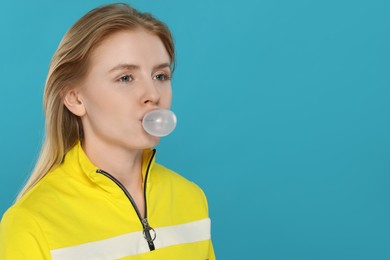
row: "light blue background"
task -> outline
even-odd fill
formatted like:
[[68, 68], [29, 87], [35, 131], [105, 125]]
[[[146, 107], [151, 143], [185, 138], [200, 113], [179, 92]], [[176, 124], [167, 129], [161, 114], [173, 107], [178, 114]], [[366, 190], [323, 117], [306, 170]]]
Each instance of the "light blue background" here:
[[[180, 123], [172, 135], [163, 139], [159, 147], [159, 161], [199, 184], [207, 194], [213, 223], [213, 239], [218, 259], [390, 259], [390, 115], [390, 14], [390, 2], [385, 0], [349, 1], [270, 0], [256, 1], [182, 1], [178, 0], [129, 2], [143, 11], [150, 11], [169, 25], [174, 34], [177, 47], [177, 69], [174, 78], [174, 108]], [[88, 10], [107, 1], [2, 1], [0, 11], [1, 137], [1, 150], [0, 215], [10, 206], [16, 194], [35, 162], [43, 134], [42, 93], [49, 61], [65, 31]]]

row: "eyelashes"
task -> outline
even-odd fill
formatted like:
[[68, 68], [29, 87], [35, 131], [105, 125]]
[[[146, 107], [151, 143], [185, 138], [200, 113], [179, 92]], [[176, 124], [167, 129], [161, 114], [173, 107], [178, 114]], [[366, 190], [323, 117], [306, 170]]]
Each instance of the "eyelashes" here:
[[162, 73], [160, 73], [156, 75], [152, 78], [160, 81], [166, 81], [171, 79], [171, 76], [168, 74]]
[[126, 83], [133, 81], [133, 79], [132, 75], [125, 75], [119, 78], [119, 82]]
[[[171, 80], [171, 75], [167, 73], [159, 73], [154, 76], [153, 75], [153, 80], [162, 81], [167, 81]], [[122, 76], [117, 80], [121, 83], [129, 83], [133, 81], [134, 79], [134, 78], [131, 74], [127, 74]]]

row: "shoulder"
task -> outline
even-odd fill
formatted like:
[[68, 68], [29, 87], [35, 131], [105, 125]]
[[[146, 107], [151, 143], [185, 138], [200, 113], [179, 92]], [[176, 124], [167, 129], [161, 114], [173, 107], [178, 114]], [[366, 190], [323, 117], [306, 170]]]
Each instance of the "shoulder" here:
[[31, 211], [22, 207], [23, 206], [17, 204], [8, 209], [3, 216], [0, 225], [0, 259], [50, 259], [47, 240], [41, 226]]
[[[1, 220], [0, 227], [1, 239], [14, 240], [28, 240], [31, 235], [33, 234], [38, 237], [43, 235], [41, 228], [39, 224], [31, 211], [22, 207], [19, 205], [13, 205], [5, 212]], [[1, 244], [5, 243], [1, 240]]]
[[153, 173], [159, 181], [168, 182], [176, 186], [180, 189], [187, 190], [198, 193], [203, 193], [202, 189], [196, 184], [193, 182], [184, 177], [180, 174], [160, 164], [156, 163], [153, 168]]
[[204, 209], [208, 210], [207, 200], [205, 195], [202, 189], [195, 183], [187, 179], [178, 173], [160, 164], [156, 163], [153, 168], [152, 173], [155, 184], [162, 186], [161, 189], [163, 189], [172, 194], [181, 200], [187, 201], [189, 204], [196, 205], [203, 205]]
[[16, 216], [26, 214], [34, 217], [39, 222], [43, 218], [51, 211], [59, 208], [63, 204], [64, 198], [63, 194], [67, 194], [66, 191], [71, 192], [75, 186], [74, 182], [63, 171], [60, 166], [51, 171], [45, 176], [19, 199], [10, 209], [9, 216]]
[[1, 222], [1, 226], [2, 232], [6, 231], [8, 227], [13, 227], [13, 230], [22, 230], [26, 228], [27, 227], [36, 227], [38, 226], [32, 213], [28, 210], [24, 208], [19, 205], [13, 205], [5, 212], [2, 218]]

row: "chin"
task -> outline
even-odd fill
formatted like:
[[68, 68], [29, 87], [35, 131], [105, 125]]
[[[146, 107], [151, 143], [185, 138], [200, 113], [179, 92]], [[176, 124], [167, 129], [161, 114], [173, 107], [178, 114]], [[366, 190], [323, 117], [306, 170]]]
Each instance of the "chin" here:
[[155, 139], [151, 142], [151, 146], [148, 148], [151, 148], [157, 146], [160, 140], [160, 137], [152, 137]]
[[160, 137], [156, 137], [148, 135], [147, 138], [146, 138], [139, 142], [140, 146], [141, 146], [140, 149], [146, 149], [151, 148], [157, 146], [160, 140]]

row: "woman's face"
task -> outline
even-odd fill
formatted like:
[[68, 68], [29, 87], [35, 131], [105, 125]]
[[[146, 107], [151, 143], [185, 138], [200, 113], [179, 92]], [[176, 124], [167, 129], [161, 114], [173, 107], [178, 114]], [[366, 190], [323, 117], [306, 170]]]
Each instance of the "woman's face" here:
[[151, 136], [143, 130], [141, 121], [145, 113], [155, 108], [170, 108], [172, 95], [171, 86], [171, 60], [162, 42], [157, 36], [142, 30], [116, 32], [103, 41], [93, 52], [90, 59], [88, 73], [78, 89], [78, 96], [85, 110], [81, 116], [86, 142], [102, 142], [112, 145], [119, 145], [129, 149], [144, 149], [158, 144], [159, 138]]

